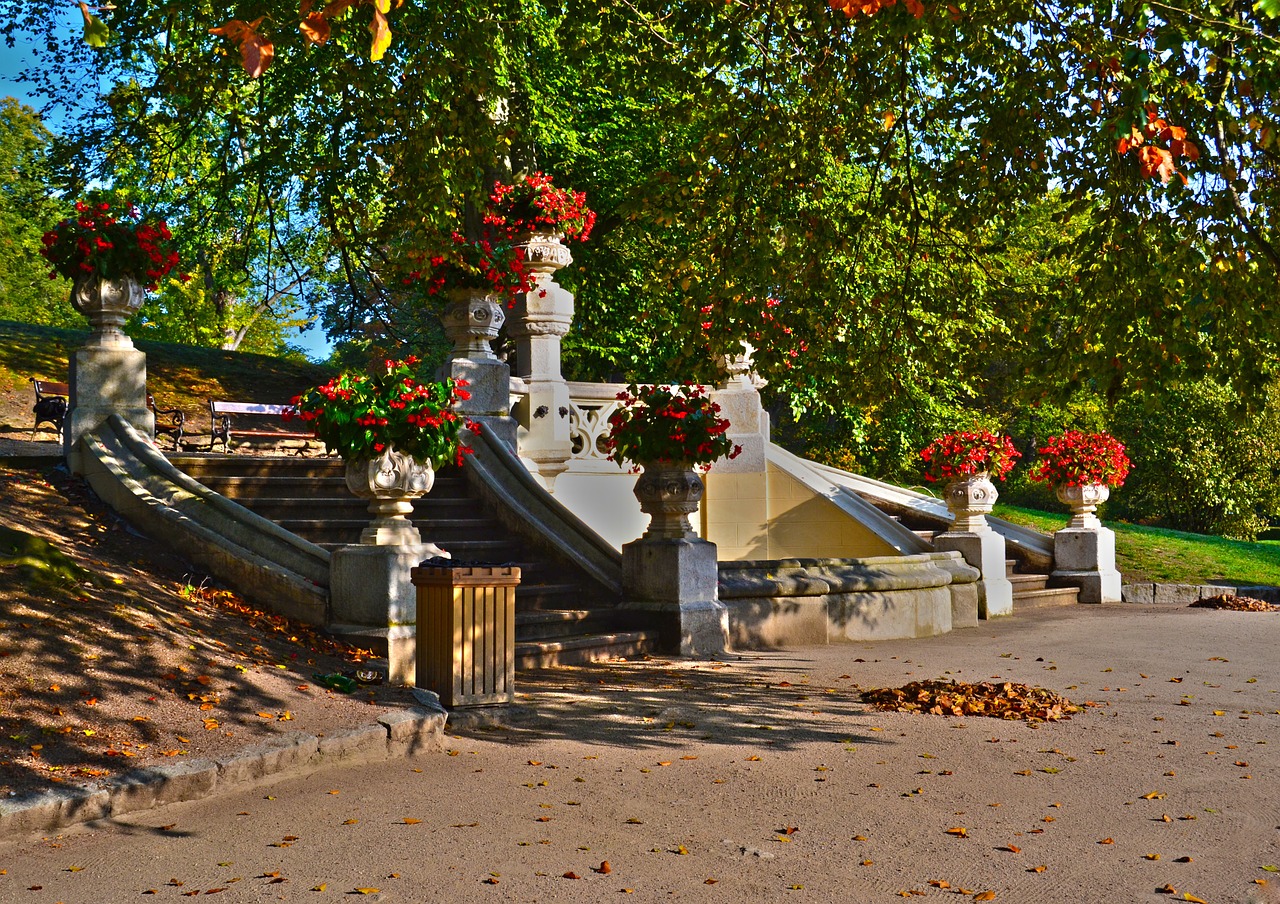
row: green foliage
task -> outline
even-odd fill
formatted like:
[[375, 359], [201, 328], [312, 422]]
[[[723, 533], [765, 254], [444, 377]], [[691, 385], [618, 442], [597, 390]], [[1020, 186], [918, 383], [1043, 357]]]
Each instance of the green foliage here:
[[76, 326], [83, 324], [83, 319], [70, 305], [67, 283], [49, 280], [50, 266], [39, 254], [43, 232], [56, 221], [72, 212], [70, 206], [57, 200], [51, 191], [48, 158], [53, 137], [35, 113], [12, 98], [3, 98], [0, 102], [0, 318], [47, 325]]
[[1273, 387], [1262, 410], [1251, 414], [1240, 409], [1238, 397], [1227, 387], [1207, 380], [1152, 399], [1126, 398], [1116, 408], [1111, 430], [1126, 446], [1134, 468], [1123, 489], [1108, 503], [1110, 516], [1179, 529], [1251, 540], [1280, 514], [1280, 393]]
[[[0, 34], [35, 31], [36, 85], [50, 100], [77, 102], [76, 78], [115, 80], [105, 105], [78, 110], [74, 152], [78, 178], [119, 179], [169, 204], [171, 224], [236, 249], [243, 267], [210, 270], [209, 302], [231, 272], [265, 285], [235, 297], [263, 299], [307, 269], [345, 282], [327, 319], [347, 335], [400, 341], [384, 250], [411, 231], [467, 231], [492, 178], [506, 169], [541, 169], [587, 193], [601, 223], [565, 284], [578, 293], [579, 330], [565, 347], [573, 375], [707, 379], [719, 354], [735, 351], [764, 299], [775, 299], [779, 340], [758, 344], [758, 364], [782, 405], [798, 411], [868, 402], [946, 376], [975, 398], [985, 392], [990, 357], [1040, 378], [1024, 387], [1041, 394], [1096, 386], [1110, 397], [1210, 374], [1254, 394], [1270, 383], [1280, 334], [1280, 307], [1270, 301], [1280, 267], [1275, 230], [1279, 49], [1273, 3], [1157, 5], [1092, 2], [1068, 7], [967, 0], [931, 5], [918, 20], [898, 5], [851, 21], [819, 0], [718, 4], [636, 0], [556, 4], [532, 0], [420, 0], [390, 11], [391, 45], [376, 63], [370, 61], [369, 4], [334, 17], [329, 41], [310, 45], [299, 30], [296, 0], [263, 0], [224, 15], [257, 20], [276, 57], [260, 79], [247, 76], [235, 42], [210, 34], [210, 8], [201, 0], [121, 5], [110, 13], [110, 39], [98, 49], [58, 29], [55, 0], [0, 0]], [[1200, 155], [1174, 154], [1158, 134], [1127, 154], [1119, 151], [1154, 115], [1185, 131]], [[1138, 155], [1155, 147], [1192, 181], [1146, 176]]]
[[64, 589], [87, 583], [95, 585], [101, 583], [102, 579], [81, 567], [72, 559], [45, 538], [0, 524], [0, 568], [13, 568], [26, 586], [43, 590]]
[[[1248, 542], [1113, 521], [1107, 524], [1116, 533], [1116, 563], [1126, 582], [1151, 582], [1201, 584], [1206, 582], [1273, 585], [1280, 570], [1280, 541]], [[1068, 515], [1052, 515], [1047, 511], [1012, 506], [997, 502], [994, 514], [1003, 519], [1049, 532], [1066, 526]]]

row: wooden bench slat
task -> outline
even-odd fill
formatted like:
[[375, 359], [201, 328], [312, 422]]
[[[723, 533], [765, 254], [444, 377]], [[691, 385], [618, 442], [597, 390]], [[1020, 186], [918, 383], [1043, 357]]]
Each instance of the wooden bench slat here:
[[210, 401], [211, 411], [215, 414], [275, 415], [280, 417], [286, 411], [291, 411], [293, 407], [288, 405], [257, 403], [243, 403], [223, 401]]
[[31, 381], [36, 391], [37, 395], [46, 395], [69, 396], [69, 384], [64, 383], [40, 380], [32, 378]]

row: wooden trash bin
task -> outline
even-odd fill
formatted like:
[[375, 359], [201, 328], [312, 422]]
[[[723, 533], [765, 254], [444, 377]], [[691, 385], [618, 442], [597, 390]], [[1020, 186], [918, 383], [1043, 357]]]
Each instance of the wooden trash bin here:
[[514, 698], [515, 629], [515, 590], [521, 579], [519, 566], [452, 565], [431, 563], [411, 569], [411, 579], [417, 591], [416, 686], [436, 692], [445, 708], [511, 703]]

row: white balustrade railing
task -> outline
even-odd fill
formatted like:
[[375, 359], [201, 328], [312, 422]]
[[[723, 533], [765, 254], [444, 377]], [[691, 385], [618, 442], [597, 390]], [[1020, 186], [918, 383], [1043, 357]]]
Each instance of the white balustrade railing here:
[[610, 461], [606, 442], [609, 430], [609, 418], [619, 407], [618, 394], [626, 390], [628, 384], [614, 384], [570, 382], [570, 425], [571, 461], [576, 465], [590, 463], [608, 464], [608, 470], [618, 469], [618, 465]]

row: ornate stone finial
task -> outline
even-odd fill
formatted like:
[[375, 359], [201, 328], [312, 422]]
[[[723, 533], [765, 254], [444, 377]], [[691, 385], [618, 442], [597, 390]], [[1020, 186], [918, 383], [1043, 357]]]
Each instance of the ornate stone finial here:
[[741, 354], [724, 354], [720, 360], [720, 368], [726, 375], [719, 388], [724, 390], [753, 388], [758, 391], [767, 385], [767, 381], [759, 377], [754, 371], [754, 346], [744, 340], [739, 343], [743, 350]]
[[450, 302], [442, 314], [442, 324], [447, 337], [455, 344], [450, 358], [477, 361], [497, 360], [489, 343], [497, 337], [506, 319], [505, 309], [495, 297], [480, 290], [455, 290], [450, 295]]

